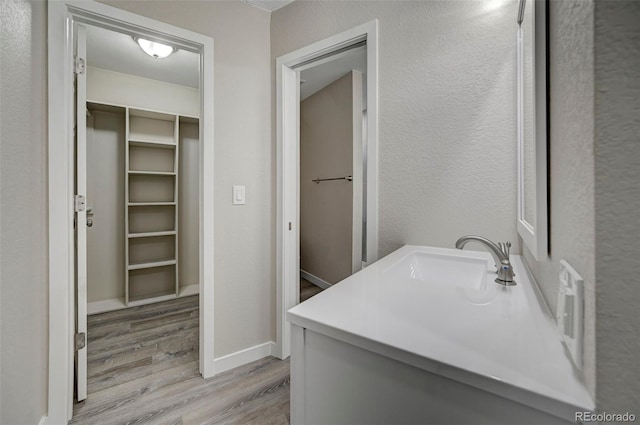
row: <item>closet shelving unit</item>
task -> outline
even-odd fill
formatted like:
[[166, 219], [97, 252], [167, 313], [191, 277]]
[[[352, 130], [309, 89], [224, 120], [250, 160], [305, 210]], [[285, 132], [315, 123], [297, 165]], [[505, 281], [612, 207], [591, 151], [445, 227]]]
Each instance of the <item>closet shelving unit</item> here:
[[179, 210], [189, 204], [181, 205], [179, 177], [181, 126], [187, 124], [198, 124], [199, 119], [193, 116], [148, 110], [125, 105], [110, 104], [90, 99], [87, 103], [87, 110], [114, 113], [124, 117], [124, 165], [117, 172], [124, 172], [124, 257], [123, 279], [116, 284], [124, 286], [123, 297], [89, 302], [89, 314], [114, 310], [173, 299], [198, 293], [198, 285], [190, 281], [180, 282], [179, 239], [187, 236], [179, 234]]
[[126, 132], [125, 225], [126, 239], [125, 254], [127, 269], [125, 277], [125, 306], [133, 306], [175, 297], [179, 296], [178, 271], [178, 216], [179, 116], [130, 108], [126, 108]]

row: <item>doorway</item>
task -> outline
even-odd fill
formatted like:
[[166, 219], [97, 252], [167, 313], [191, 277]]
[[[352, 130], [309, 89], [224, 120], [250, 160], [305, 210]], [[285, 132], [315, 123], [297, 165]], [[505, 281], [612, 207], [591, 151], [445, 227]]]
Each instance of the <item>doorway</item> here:
[[[96, 209], [88, 211], [87, 196], [77, 192], [86, 191], [87, 161], [76, 169], [75, 159], [86, 155], [81, 145], [76, 146], [74, 132], [80, 133], [86, 130], [86, 110], [81, 106], [91, 99], [89, 110], [95, 128], [96, 117], [123, 134], [125, 161], [119, 178], [124, 179], [124, 191], [131, 191], [120, 199], [122, 215], [134, 214], [131, 209], [163, 207], [179, 203], [179, 176], [177, 148], [163, 147], [173, 151], [173, 169], [163, 169], [167, 156], [132, 154], [131, 150], [149, 146], [149, 142], [170, 144], [171, 135], [177, 147], [181, 126], [196, 139], [195, 147], [196, 173], [188, 177], [198, 182], [197, 192], [193, 195], [199, 236], [188, 244], [197, 248], [198, 265], [188, 267], [194, 279], [191, 291], [199, 292], [197, 303], [199, 373], [204, 377], [213, 376], [213, 150], [213, 42], [211, 38], [98, 3], [65, 1], [49, 4], [49, 217], [50, 311], [49, 420], [54, 423], [67, 423], [73, 412], [74, 378], [87, 379], [74, 372], [74, 357], [86, 363], [86, 354], [73, 355], [86, 349], [86, 336], [82, 335], [83, 317], [86, 324], [87, 288], [75, 285], [90, 276], [85, 262], [75, 249], [86, 245], [87, 233], [92, 221], [96, 223], [110, 215]], [[82, 57], [83, 38], [78, 36], [78, 28], [89, 26], [109, 30], [123, 35], [132, 44], [137, 36], [164, 44], [179, 51], [191, 52], [197, 57], [198, 87], [196, 97], [196, 117], [180, 111], [87, 98], [86, 81], [77, 86], [77, 95], [86, 101], [76, 108], [72, 74], [81, 80], [87, 77], [87, 59]], [[184, 292], [179, 283], [179, 226], [172, 229], [125, 229], [136, 220], [128, 217], [124, 221], [125, 231], [118, 232], [125, 252], [122, 273], [125, 284], [121, 286], [106, 299], [92, 306], [105, 311], [129, 306], [133, 303], [148, 304], [163, 297], [178, 298]], [[126, 279], [140, 278], [138, 270], [163, 269], [166, 280], [159, 287], [156, 280], [139, 279], [138, 289], [127, 287]], [[171, 215], [175, 226], [179, 216], [177, 210], [172, 214], [158, 214], [160, 220], [145, 219], [136, 222], [145, 224], [163, 222]], [[145, 139], [145, 135], [153, 135], [154, 140]]]
[[[75, 23], [74, 28], [76, 43], [76, 80], [75, 194], [76, 200], [76, 332], [80, 345], [76, 348], [75, 371], [76, 399], [78, 403], [106, 388], [118, 389], [145, 375], [188, 364], [197, 372], [199, 267], [198, 190], [199, 158], [199, 54], [161, 44], [152, 44], [145, 39], [89, 24]], [[74, 418], [87, 406], [76, 404]]]
[[300, 302], [341, 281], [361, 269], [366, 258], [363, 234], [366, 230], [364, 189], [366, 158], [363, 153], [367, 143], [363, 126], [366, 103], [366, 42], [360, 42], [340, 52], [300, 68], [300, 200]]
[[[361, 188], [361, 199], [352, 204], [361, 206], [359, 215], [356, 207], [351, 210], [353, 216], [358, 215], [362, 227], [353, 224], [350, 228], [353, 232], [359, 231], [362, 237], [351, 237], [352, 244], [348, 247], [351, 251], [350, 260], [353, 272], [377, 259], [378, 239], [377, 147], [378, 142], [377, 99], [378, 46], [377, 37], [377, 19], [278, 58], [276, 62], [277, 128], [277, 342], [279, 358], [287, 358], [290, 354], [290, 326], [286, 320], [286, 311], [297, 304], [300, 296], [301, 220], [301, 122], [300, 110], [301, 88], [301, 72], [323, 63], [327, 63], [348, 52], [366, 45], [366, 81], [365, 86], [366, 98], [362, 103], [362, 109], [366, 109], [365, 118], [361, 118], [360, 133], [366, 135], [366, 143], [362, 144], [359, 163], [361, 168], [366, 163], [366, 170], [352, 169], [352, 176], [316, 176], [312, 180], [334, 179], [323, 181], [347, 183], [359, 172], [362, 176], [355, 189]], [[325, 182], [311, 182], [320, 185]]]

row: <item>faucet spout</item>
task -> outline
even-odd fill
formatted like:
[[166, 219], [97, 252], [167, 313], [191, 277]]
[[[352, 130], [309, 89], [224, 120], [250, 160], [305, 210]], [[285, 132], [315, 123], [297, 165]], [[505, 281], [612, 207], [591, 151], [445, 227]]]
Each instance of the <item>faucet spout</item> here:
[[517, 284], [513, 279], [515, 275], [509, 259], [509, 251], [511, 246], [510, 242], [497, 244], [484, 237], [472, 235], [468, 235], [462, 237], [456, 241], [455, 246], [458, 249], [463, 249], [468, 242], [477, 242], [485, 246], [491, 254], [495, 261], [497, 277], [495, 282], [506, 286], [512, 286]]

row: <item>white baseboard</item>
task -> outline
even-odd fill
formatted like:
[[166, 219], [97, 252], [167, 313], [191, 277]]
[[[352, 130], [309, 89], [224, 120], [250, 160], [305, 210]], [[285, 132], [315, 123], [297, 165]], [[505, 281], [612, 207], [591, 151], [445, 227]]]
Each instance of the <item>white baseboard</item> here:
[[48, 421], [48, 416], [44, 415], [46, 416], [42, 416], [38, 424], [39, 425], [46, 425]]
[[327, 289], [331, 287], [333, 285], [329, 283], [320, 278], [309, 273], [303, 270], [300, 270], [300, 277], [303, 278], [313, 284], [323, 289]]
[[180, 287], [179, 296], [179, 297], [183, 297], [188, 296], [199, 294], [199, 284], [191, 284], [189, 285]]
[[110, 299], [97, 301], [87, 303], [87, 314], [90, 315], [97, 314], [110, 311], [120, 310], [125, 308], [124, 298], [114, 298]]
[[223, 372], [272, 355], [275, 352], [276, 344], [271, 341], [261, 344], [233, 353], [214, 359], [214, 368], [215, 374]]
[[[91, 302], [87, 303], [87, 314], [92, 315], [112, 311], [124, 309], [126, 308], [123, 298], [112, 298], [114, 299], [109, 299]], [[165, 301], [197, 294], [199, 293], [199, 284], [194, 284], [192, 285], [184, 286], [180, 287], [180, 291], [178, 297], [174, 295], [168, 295], [150, 298], [129, 303], [129, 307], [133, 307], [141, 305], [151, 304], [157, 302]]]

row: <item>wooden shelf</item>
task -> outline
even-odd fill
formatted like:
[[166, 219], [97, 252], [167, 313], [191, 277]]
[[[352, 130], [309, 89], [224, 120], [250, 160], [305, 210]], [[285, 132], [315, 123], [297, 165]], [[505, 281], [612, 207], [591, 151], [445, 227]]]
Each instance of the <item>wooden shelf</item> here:
[[128, 174], [133, 175], [148, 175], [169, 176], [174, 176], [177, 174], [174, 172], [154, 171], [144, 171], [130, 170], [129, 169]]
[[147, 206], [175, 206], [177, 202], [135, 202], [133, 203], [128, 203], [128, 206], [132, 207]]
[[132, 146], [142, 147], [155, 148], [171, 149], [175, 149], [177, 145], [174, 143], [150, 140], [133, 139], [129, 139], [129, 145]]
[[160, 231], [156, 232], [150, 232], [134, 233], [130, 233], [128, 236], [129, 239], [138, 238], [157, 237], [164, 236], [171, 236], [176, 235], [176, 231]]
[[160, 291], [159, 293], [133, 299], [129, 303], [129, 307], [134, 307], [158, 302], [167, 301], [178, 298], [174, 292], [168, 292], [164, 293]]
[[130, 117], [135, 117], [151, 119], [164, 121], [175, 122], [176, 116], [175, 114], [148, 110], [145, 109], [129, 108]]
[[177, 260], [173, 259], [171, 260], [167, 260], [152, 262], [136, 264], [132, 264], [128, 266], [128, 270], [136, 270], [152, 268], [176, 265], [176, 261]]

